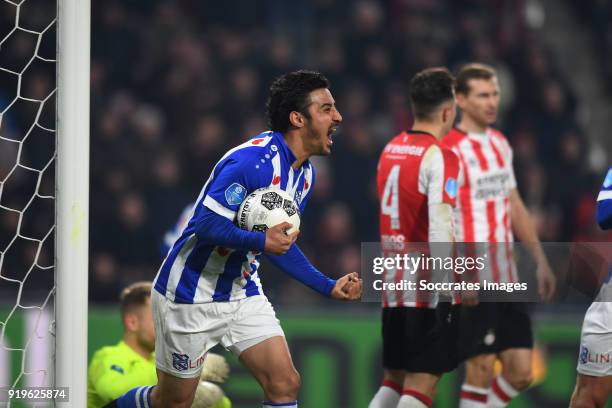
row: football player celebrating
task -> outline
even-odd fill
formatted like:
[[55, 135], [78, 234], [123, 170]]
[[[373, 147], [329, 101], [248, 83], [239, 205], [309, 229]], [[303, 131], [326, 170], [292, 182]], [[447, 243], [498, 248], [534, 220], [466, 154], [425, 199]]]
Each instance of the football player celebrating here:
[[[240, 362], [252, 373], [263, 389], [265, 398], [262, 407], [296, 407], [300, 378], [293, 364], [282, 329], [271, 305], [263, 293], [258, 273], [261, 254], [266, 253], [271, 262], [293, 277], [321, 294], [336, 299], [351, 300], [360, 298], [362, 284], [356, 273], [346, 275], [336, 281], [327, 277], [314, 268], [294, 242], [298, 233], [285, 234], [292, 224], [283, 223], [261, 232], [242, 231], [233, 222], [240, 204], [252, 191], [266, 187], [280, 188], [290, 193], [303, 213], [315, 180], [314, 170], [308, 158], [315, 155], [330, 155], [333, 142], [333, 133], [343, 120], [329, 90], [329, 81], [319, 73], [308, 71], [296, 71], [280, 77], [271, 85], [267, 109], [270, 131], [265, 132], [227, 152], [215, 166], [196, 201], [185, 227], [170, 249], [155, 278], [152, 300], [156, 333], [155, 355], [158, 378], [157, 386], [144, 391], [144, 397], [155, 408], [189, 407], [193, 400], [206, 352], [219, 343], [239, 356]], [[116, 401], [119, 407], [137, 407], [143, 395], [132, 390]]]
[[[578, 365], [577, 369], [578, 373], [576, 386], [571, 401], [571, 408], [603, 408], [612, 392], [612, 363], [609, 358], [612, 353], [612, 302], [612, 265], [610, 271], [597, 297], [587, 311], [584, 320], [581, 335], [581, 344]], [[597, 221], [602, 229], [612, 229], [612, 167], [610, 167], [597, 200]], [[605, 358], [597, 358], [597, 356], [608, 356]]]

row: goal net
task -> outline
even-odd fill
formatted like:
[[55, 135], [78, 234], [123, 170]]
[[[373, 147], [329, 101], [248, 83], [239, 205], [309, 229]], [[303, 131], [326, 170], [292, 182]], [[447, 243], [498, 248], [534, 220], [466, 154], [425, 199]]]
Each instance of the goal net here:
[[[0, 393], [0, 406], [24, 406], [7, 400], [7, 389], [24, 389], [34, 387], [70, 387], [71, 406], [84, 406], [84, 380], [74, 381], [73, 377], [86, 378], [87, 242], [87, 213], [89, 70], [89, 1], [0, 0], [0, 385], [4, 392]], [[76, 313], [70, 311], [69, 304], [78, 309]], [[71, 350], [72, 356], [64, 356], [65, 350]], [[73, 74], [72, 84], [65, 78]], [[80, 34], [83, 38], [65, 39]], [[77, 50], [78, 42], [85, 48]], [[67, 339], [69, 330], [73, 338]], [[85, 21], [77, 23], [79, 17]], [[80, 291], [76, 296], [70, 293]]]

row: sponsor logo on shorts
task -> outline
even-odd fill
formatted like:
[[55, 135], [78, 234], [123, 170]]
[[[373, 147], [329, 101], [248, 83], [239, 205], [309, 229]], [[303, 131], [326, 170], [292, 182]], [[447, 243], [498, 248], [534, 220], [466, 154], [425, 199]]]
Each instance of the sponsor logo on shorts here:
[[579, 360], [581, 364], [608, 364], [612, 363], [612, 355], [609, 353], [596, 353], [592, 352], [586, 347], [582, 345], [580, 352]]
[[173, 368], [179, 371], [184, 371], [188, 369], [189, 363], [189, 356], [185, 354], [172, 353], [173, 363]]
[[184, 371], [188, 369], [193, 369], [198, 367], [202, 365], [205, 359], [205, 356], [198, 357], [195, 361], [190, 359], [188, 355], [176, 353], [172, 353], [173, 361], [173, 368], [179, 371]]
[[582, 346], [580, 350], [579, 358], [580, 364], [586, 364], [588, 361], [588, 357], [589, 351], [587, 347]]
[[225, 192], [225, 196], [226, 200], [229, 205], [237, 205], [241, 204], [244, 200], [246, 196], [247, 191], [245, 187], [238, 183], [234, 183], [228, 187]]
[[191, 369], [196, 368], [202, 365], [205, 359], [205, 356], [202, 356], [195, 360], [195, 362], [189, 359], [189, 368]]

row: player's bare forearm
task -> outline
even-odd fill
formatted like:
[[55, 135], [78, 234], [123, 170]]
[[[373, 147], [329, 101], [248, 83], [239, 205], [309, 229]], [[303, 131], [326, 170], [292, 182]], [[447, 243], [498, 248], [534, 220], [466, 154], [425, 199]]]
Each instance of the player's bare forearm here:
[[510, 197], [511, 213], [511, 218], [514, 232], [518, 239], [525, 244], [527, 248], [537, 263], [536, 277], [538, 282], [538, 292], [542, 300], [546, 301], [550, 301], [554, 294], [556, 287], [556, 281], [544, 252], [536, 231], [529, 214], [517, 190], [515, 188], [511, 193]]
[[541, 244], [534, 225], [532, 221], [529, 213], [517, 189], [513, 189], [510, 194], [511, 218], [513, 232], [520, 241], [526, 244], [528, 244], [527, 247], [531, 254], [538, 263], [547, 261], [543, 251]]

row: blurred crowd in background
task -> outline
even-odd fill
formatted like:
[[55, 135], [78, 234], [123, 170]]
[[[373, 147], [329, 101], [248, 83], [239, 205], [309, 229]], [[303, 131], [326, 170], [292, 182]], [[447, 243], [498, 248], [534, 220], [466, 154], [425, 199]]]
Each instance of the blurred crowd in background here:
[[612, 3], [605, 0], [589, 0], [583, 1], [571, 0], [568, 2], [572, 7], [572, 12], [579, 17], [582, 23], [589, 27], [592, 32], [591, 38], [598, 52], [598, 60], [606, 80], [602, 86], [606, 87], [607, 92], [612, 92], [612, 60], [608, 57], [612, 52]]
[[[526, 0], [421, 0], [361, 1], [315, 0], [306, 2], [226, 0], [222, 2], [110, 0], [92, 3], [91, 116], [90, 287], [91, 302], [115, 302], [122, 286], [132, 281], [153, 278], [161, 261], [160, 244], [164, 232], [174, 225], [183, 208], [195, 199], [214, 165], [226, 150], [267, 129], [265, 114], [266, 91], [275, 76], [300, 68], [318, 69], [332, 81], [332, 92], [345, 121], [335, 138], [332, 157], [314, 159], [318, 180], [302, 222], [299, 244], [323, 273], [336, 277], [359, 268], [361, 241], [378, 241], [378, 206], [375, 189], [376, 164], [382, 147], [390, 138], [413, 123], [407, 98], [407, 82], [419, 69], [443, 65], [455, 70], [464, 62], [479, 61], [496, 66], [502, 89], [502, 104], [497, 126], [506, 134], [514, 148], [514, 163], [520, 191], [534, 215], [542, 241], [610, 240], [594, 227], [594, 202], [603, 174], [589, 167], [589, 137], [576, 119], [579, 103], [553, 56], [525, 17]], [[590, 1], [580, 14], [594, 38], [602, 37], [602, 68], [608, 74], [607, 92], [612, 92], [610, 10], [606, 2]], [[282, 280], [283, 291], [276, 290], [280, 281], [266, 278], [267, 270], [262, 268], [264, 284], [275, 301], [317, 296], [299, 285]]]

